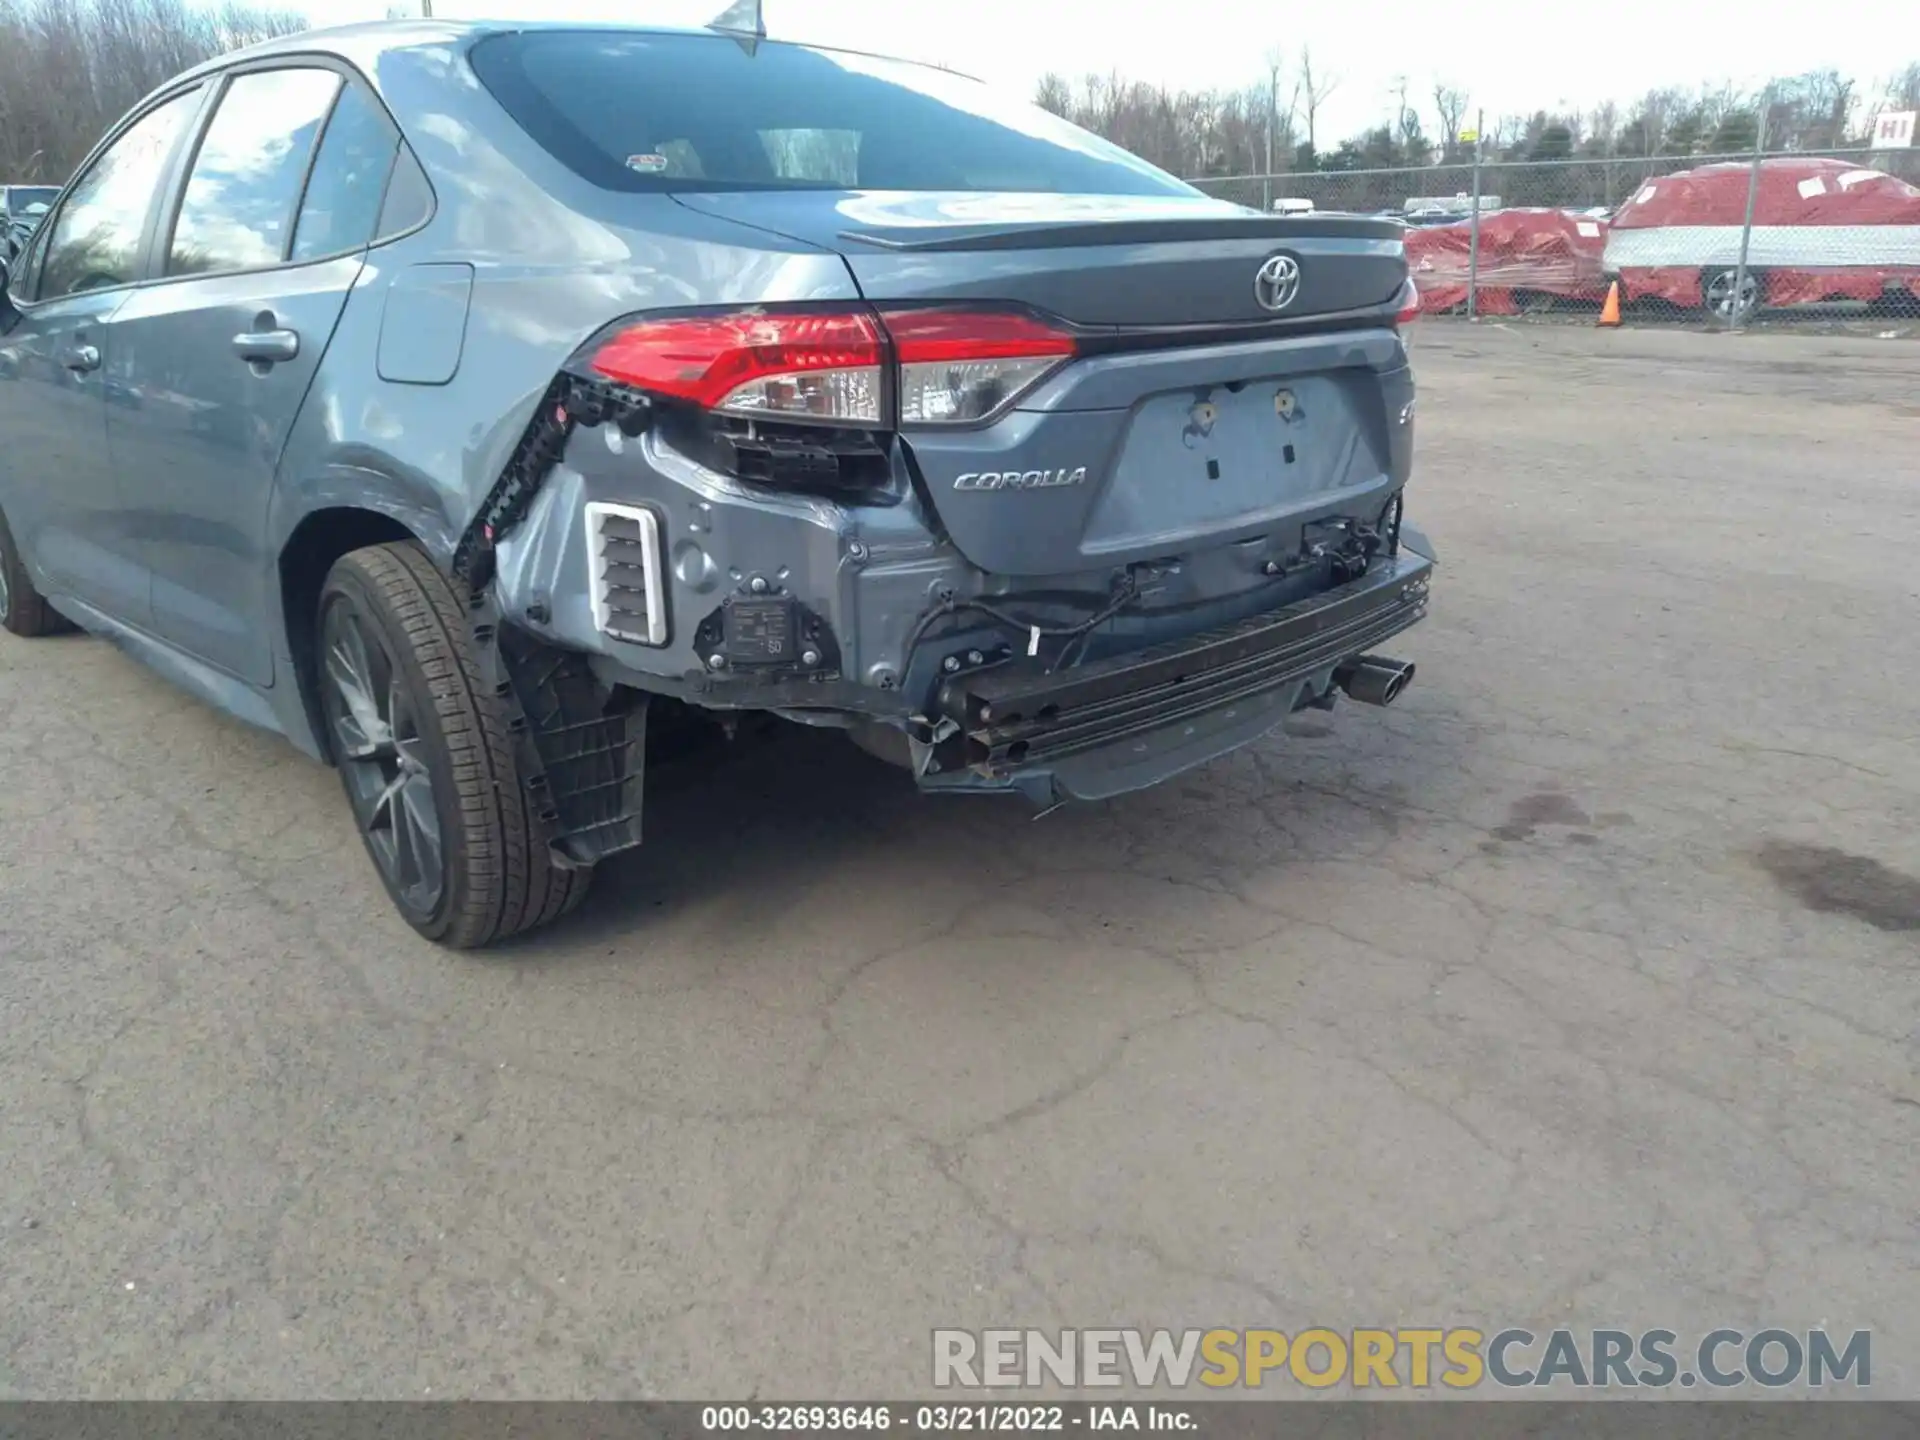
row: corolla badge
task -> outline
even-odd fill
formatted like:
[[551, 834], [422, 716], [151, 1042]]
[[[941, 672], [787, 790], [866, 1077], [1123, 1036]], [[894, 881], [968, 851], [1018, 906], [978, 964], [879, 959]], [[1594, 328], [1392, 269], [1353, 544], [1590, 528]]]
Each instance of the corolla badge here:
[[1256, 300], [1265, 310], [1278, 312], [1290, 305], [1297, 296], [1300, 280], [1300, 268], [1298, 262], [1290, 255], [1280, 254], [1271, 257], [1261, 266], [1256, 275], [1254, 285]]
[[954, 490], [967, 491], [1032, 490], [1078, 485], [1086, 482], [1089, 470], [1083, 467], [1040, 470], [987, 472], [971, 472], [960, 475], [954, 483]]

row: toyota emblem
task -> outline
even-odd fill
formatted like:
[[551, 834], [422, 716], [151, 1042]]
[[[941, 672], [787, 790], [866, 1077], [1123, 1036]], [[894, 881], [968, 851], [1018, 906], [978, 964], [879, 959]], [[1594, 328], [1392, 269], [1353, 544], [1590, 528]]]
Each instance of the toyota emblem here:
[[1256, 275], [1254, 289], [1257, 302], [1268, 311], [1280, 311], [1292, 303], [1298, 293], [1300, 277], [1299, 263], [1289, 255], [1280, 254], [1271, 257], [1262, 265]]

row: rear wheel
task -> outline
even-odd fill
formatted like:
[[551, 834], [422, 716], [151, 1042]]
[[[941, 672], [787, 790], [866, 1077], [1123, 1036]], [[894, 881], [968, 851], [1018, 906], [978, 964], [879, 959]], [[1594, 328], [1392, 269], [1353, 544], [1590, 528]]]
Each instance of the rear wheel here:
[[355, 551], [336, 563], [322, 590], [319, 618], [319, 689], [330, 745], [366, 848], [401, 915], [425, 937], [460, 949], [478, 946], [548, 923], [576, 907], [587, 893], [592, 871], [556, 866], [528, 806], [505, 717], [477, 675], [463, 595], [415, 544], [394, 544]]
[[1704, 306], [1718, 318], [1731, 322], [1748, 320], [1759, 310], [1764, 290], [1764, 280], [1760, 272], [1750, 269], [1741, 277], [1736, 269], [1702, 272], [1702, 293]]
[[55, 611], [33, 585], [4, 516], [0, 514], [0, 626], [21, 637], [36, 637], [59, 633], [72, 629], [72, 625]]

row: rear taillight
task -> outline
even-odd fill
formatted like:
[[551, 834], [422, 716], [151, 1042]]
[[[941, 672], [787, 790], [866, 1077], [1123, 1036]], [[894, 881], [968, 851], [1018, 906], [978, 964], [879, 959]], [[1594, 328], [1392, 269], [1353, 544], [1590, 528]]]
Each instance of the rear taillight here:
[[687, 401], [704, 409], [742, 416], [815, 420], [829, 423], [876, 426], [883, 422], [883, 341], [874, 318], [866, 312], [753, 311], [715, 316], [673, 316], [642, 321], [619, 332], [594, 355], [591, 368], [605, 377], [656, 395]]
[[884, 311], [882, 321], [893, 342], [899, 368], [899, 412], [902, 425], [944, 425], [976, 423], [993, 417], [1074, 355], [1077, 346], [1072, 334], [1023, 313], [929, 309]]
[[1421, 298], [1415, 283], [1410, 276], [1404, 283], [1398, 298], [1397, 311], [1394, 322], [1397, 327], [1407, 325], [1418, 319], [1421, 311]]
[[608, 379], [706, 410], [751, 418], [815, 421], [843, 426], [880, 428], [894, 423], [885, 399], [889, 381], [898, 393], [898, 423], [909, 426], [976, 424], [993, 418], [1077, 352], [1073, 334], [1023, 312], [925, 308], [885, 311], [749, 311], [722, 315], [668, 316], [639, 321], [617, 332], [592, 355], [591, 368]]

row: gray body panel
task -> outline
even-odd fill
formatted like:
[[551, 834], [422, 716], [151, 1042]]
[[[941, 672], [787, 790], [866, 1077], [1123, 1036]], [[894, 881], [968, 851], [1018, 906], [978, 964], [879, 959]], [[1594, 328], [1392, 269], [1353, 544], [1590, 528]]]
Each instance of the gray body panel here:
[[[1374, 520], [1410, 473], [1412, 380], [1390, 311], [1407, 270], [1394, 229], [1360, 221], [1280, 222], [1200, 197], [615, 193], [557, 164], [476, 81], [464, 58], [484, 27], [412, 21], [291, 37], [205, 68], [311, 59], [353, 69], [390, 109], [433, 189], [431, 217], [399, 237], [327, 262], [207, 279], [150, 278], [117, 290], [24, 307], [0, 342], [0, 429], [19, 439], [0, 463], [0, 497], [43, 590], [83, 622], [179, 657], [168, 671], [214, 701], [320, 755], [281, 593], [281, 556], [306, 521], [338, 511], [384, 516], [447, 566], [555, 380], [587, 341], [620, 318], [653, 311], [795, 303], [1016, 301], [1089, 327], [1135, 334], [1134, 348], [1080, 358], [983, 428], [902, 434], [889, 449], [896, 495], [884, 504], [774, 492], [724, 475], [655, 432], [629, 439], [607, 424], [577, 431], [522, 522], [501, 540], [496, 600], [503, 615], [555, 645], [590, 653], [604, 679], [713, 706], [766, 708], [841, 724], [910, 722], [923, 710], [940, 656], [912, 642], [939, 597], [1100, 596], [1121, 571], [1145, 584], [1140, 603], [1086, 641], [1087, 656], [1123, 649], [1310, 595], [1325, 577], [1274, 571], [1315, 523]], [[825, 621], [840, 648], [837, 672], [811, 681], [747, 684], [713, 673], [695, 640], [696, 626], [757, 576]], [[595, 629], [582, 505], [594, 499], [651, 506], [663, 522], [670, 635], [659, 649], [622, 642]], [[1253, 272], [1280, 251], [1298, 258], [1302, 293], [1285, 331], [1254, 302]], [[955, 490], [964, 474], [1085, 467], [1085, 482], [1054, 489]], [[264, 366], [233, 354], [232, 336], [267, 323], [299, 334], [298, 357]], [[1151, 779], [1216, 752], [1192, 735], [1122, 769]], [[78, 376], [56, 362], [64, 346], [103, 340], [104, 371]], [[1078, 761], [1077, 793], [1105, 793], [1096, 762]], [[1247, 712], [1205, 728], [1217, 740], [1246, 730]], [[1245, 328], [1245, 334], [1175, 335], [1194, 325]], [[964, 648], [972, 631], [956, 622], [941, 643]]]
[[1203, 197], [1055, 196], [1020, 193], [752, 192], [683, 195], [677, 198], [691, 208], [843, 251], [864, 295], [877, 302], [926, 299], [1027, 302], [1073, 322], [1091, 326], [1183, 327], [1250, 322], [1272, 318], [1255, 302], [1253, 276], [1264, 259], [1283, 250], [1301, 266], [1301, 298], [1287, 309], [1289, 318], [1336, 313], [1391, 301], [1407, 274], [1396, 227], [1342, 217], [1250, 218], [1241, 207]]
[[[109, 324], [109, 377], [120, 382], [108, 391], [107, 451], [126, 494], [128, 520], [150, 570], [151, 627], [155, 636], [249, 683], [267, 687], [274, 680], [268, 633], [258, 622], [273, 598], [266, 583], [276, 556], [266, 543], [266, 509], [281, 455], [362, 263], [359, 255], [267, 272], [184, 279], [132, 290]], [[235, 352], [235, 336], [276, 330], [294, 335], [298, 353], [280, 361], [250, 360]]]
[[[94, 596], [100, 606], [138, 626], [149, 620], [147, 568], [136, 536], [126, 522], [127, 496], [111, 464], [107, 447], [106, 366], [110, 353], [107, 322], [127, 297], [123, 291], [75, 295], [39, 308], [33, 325], [0, 337], [0, 434], [5, 436], [6, 472], [49, 477], [49, 484], [9, 486], [0, 496], [11, 527], [43, 591]], [[80, 369], [72, 362], [83, 349], [99, 357], [93, 369]]]

